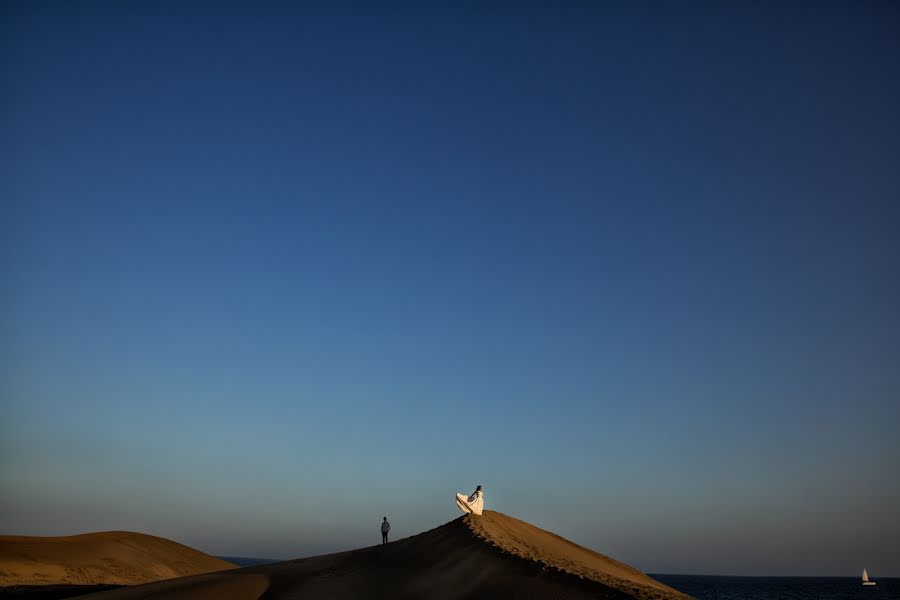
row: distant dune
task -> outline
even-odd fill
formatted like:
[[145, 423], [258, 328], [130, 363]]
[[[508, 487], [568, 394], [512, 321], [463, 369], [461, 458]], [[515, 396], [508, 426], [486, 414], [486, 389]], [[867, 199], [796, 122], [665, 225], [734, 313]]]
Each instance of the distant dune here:
[[575, 600], [588, 598], [658, 600], [689, 600], [687, 596], [626, 565], [526, 523], [493, 511], [485, 511], [481, 517], [468, 515], [421, 534], [382, 546], [267, 565], [154, 583], [132, 588], [123, 588], [88, 596], [93, 600], [132, 600], [149, 597], [156, 599], [255, 600], [265, 594], [265, 600], [279, 599], [388, 598], [412, 599], [429, 598], [444, 600], [483, 598], [522, 598], [554, 600]]
[[118, 531], [59, 537], [0, 536], [0, 586], [66, 584], [88, 585], [105, 584], [118, 584], [131, 585], [237, 568], [233, 564], [167, 539], [138, 533]]

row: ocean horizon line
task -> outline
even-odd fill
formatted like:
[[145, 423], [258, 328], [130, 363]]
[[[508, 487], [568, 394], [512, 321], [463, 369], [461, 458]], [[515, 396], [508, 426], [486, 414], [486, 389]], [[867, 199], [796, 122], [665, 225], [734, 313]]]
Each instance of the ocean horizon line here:
[[[679, 577], [712, 577], [735, 578], [782, 579], [798, 578], [811, 579], [852, 579], [859, 578], [860, 574], [832, 575], [800, 574], [780, 575], [756, 574], [752, 575], [742, 574], [702, 573], [686, 573], [655, 571], [646, 571], [647, 574], [653, 577], [659, 576], [666, 577], [672, 576]], [[301, 560], [323, 555], [319, 554], [289, 558], [257, 557], [218, 554], [214, 557], [234, 563], [241, 567], [259, 566], [295, 560]], [[875, 581], [881, 579], [900, 579], [900, 575], [869, 575]]]

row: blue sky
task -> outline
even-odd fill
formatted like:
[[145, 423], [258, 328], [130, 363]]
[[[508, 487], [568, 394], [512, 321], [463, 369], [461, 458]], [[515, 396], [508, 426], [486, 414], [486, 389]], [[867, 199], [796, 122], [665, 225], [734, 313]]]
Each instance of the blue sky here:
[[122, 528], [163, 535], [217, 554], [296, 557], [377, 543], [380, 516], [389, 515], [399, 536], [417, 533], [456, 517], [452, 493], [484, 484], [487, 507], [520, 517], [648, 571], [737, 574], [900, 574], [900, 442], [900, 280], [900, 111], [900, 7], [895, 3], [631, 3], [388, 5], [366, 8], [350, 3], [6, 3], [0, 11], [0, 174], [3, 290], [0, 302], [0, 529], [43, 536]]

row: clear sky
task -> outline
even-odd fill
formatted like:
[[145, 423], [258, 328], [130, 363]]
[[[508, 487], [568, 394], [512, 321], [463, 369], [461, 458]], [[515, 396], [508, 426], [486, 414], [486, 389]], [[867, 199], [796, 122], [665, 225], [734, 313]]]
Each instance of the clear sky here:
[[402, 538], [458, 517], [452, 494], [485, 485], [487, 507], [524, 519], [651, 572], [762, 574], [900, 575], [900, 2], [435, 3], [153, 2], [80, 2], [3, 2], [0, 17], [0, 267], [0, 532], [46, 536], [125, 528], [169, 537], [212, 553], [288, 558], [375, 544], [384, 514]]

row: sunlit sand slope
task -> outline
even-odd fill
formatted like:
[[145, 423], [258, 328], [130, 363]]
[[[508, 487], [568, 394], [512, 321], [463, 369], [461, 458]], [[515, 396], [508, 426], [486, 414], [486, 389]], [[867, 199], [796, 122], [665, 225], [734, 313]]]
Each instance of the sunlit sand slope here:
[[442, 600], [504, 598], [571, 600], [588, 598], [682, 600], [689, 598], [628, 566], [521, 521], [492, 511], [486, 511], [482, 517], [467, 515], [430, 531], [386, 545], [335, 554], [120, 589], [89, 596], [96, 600], [134, 600], [140, 598], [168, 599], [181, 598], [240, 600], [367, 598], [415, 599], [430, 598]]
[[685, 596], [634, 568], [522, 521], [493, 511], [486, 511], [481, 518], [466, 516], [466, 523], [475, 535], [504, 553], [529, 561], [534, 561], [549, 570], [572, 575], [601, 584], [635, 598], [676, 598]]
[[236, 568], [232, 564], [170, 540], [134, 532], [104, 532], [81, 535], [61, 537], [0, 536], [0, 586], [63, 584], [123, 584], [130, 585]]

